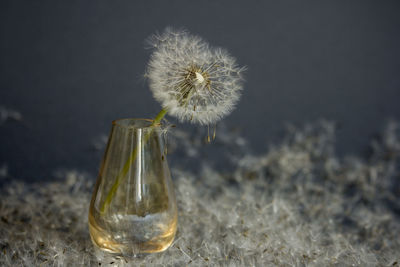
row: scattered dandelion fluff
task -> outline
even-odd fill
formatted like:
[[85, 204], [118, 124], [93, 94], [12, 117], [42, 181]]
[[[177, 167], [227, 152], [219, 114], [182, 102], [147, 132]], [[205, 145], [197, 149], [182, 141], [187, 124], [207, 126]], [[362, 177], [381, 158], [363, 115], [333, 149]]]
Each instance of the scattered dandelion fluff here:
[[213, 124], [231, 112], [239, 99], [243, 81], [242, 73], [245, 68], [237, 66], [235, 58], [223, 49], [210, 47], [208, 43], [199, 37], [190, 34], [186, 31], [168, 28], [161, 34], [154, 34], [148, 41], [153, 50], [148, 66], [146, 75], [149, 79], [150, 87], [154, 97], [170, 115], [176, 117], [181, 121], [188, 121], [205, 125]]

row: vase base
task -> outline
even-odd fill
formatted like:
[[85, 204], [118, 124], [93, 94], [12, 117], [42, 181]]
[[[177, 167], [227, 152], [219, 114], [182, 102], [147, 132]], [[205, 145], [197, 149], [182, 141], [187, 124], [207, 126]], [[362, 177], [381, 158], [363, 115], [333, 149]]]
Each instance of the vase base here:
[[93, 218], [89, 218], [89, 228], [91, 239], [94, 245], [102, 251], [117, 255], [126, 256], [134, 256], [140, 254], [144, 254], [161, 252], [167, 249], [172, 243], [174, 239], [176, 230], [176, 224], [171, 226], [163, 233], [159, 235], [151, 237], [152, 238], [138, 240], [134, 238], [124, 238], [123, 242], [115, 241], [119, 236], [115, 234], [116, 238], [108, 232], [97, 225]]

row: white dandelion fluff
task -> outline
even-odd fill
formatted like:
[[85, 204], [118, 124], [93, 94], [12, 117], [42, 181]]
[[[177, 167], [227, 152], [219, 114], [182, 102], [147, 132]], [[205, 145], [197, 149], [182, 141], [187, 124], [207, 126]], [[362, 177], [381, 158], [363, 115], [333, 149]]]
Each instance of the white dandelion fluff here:
[[190, 34], [186, 31], [167, 28], [164, 33], [151, 36], [149, 43], [154, 50], [149, 61], [146, 75], [149, 80], [151, 90], [155, 98], [170, 115], [176, 117], [181, 121], [188, 121], [205, 125], [213, 124], [231, 112], [239, 99], [242, 88], [243, 80], [242, 73], [245, 68], [237, 66], [235, 58], [222, 48], [213, 48], [201, 38]]

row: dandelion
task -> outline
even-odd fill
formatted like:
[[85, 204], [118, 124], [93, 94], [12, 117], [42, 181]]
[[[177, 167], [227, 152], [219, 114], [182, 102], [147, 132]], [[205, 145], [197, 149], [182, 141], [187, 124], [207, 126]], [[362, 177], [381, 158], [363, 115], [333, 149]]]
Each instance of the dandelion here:
[[167, 28], [164, 33], [151, 36], [148, 42], [154, 50], [149, 61], [146, 75], [149, 79], [150, 87], [154, 97], [162, 106], [166, 113], [177, 118], [182, 122], [187, 121], [204, 125], [214, 124], [233, 110], [239, 99], [242, 88], [243, 79], [242, 74], [245, 68], [237, 66], [236, 61], [228, 52], [220, 48], [213, 48], [201, 38], [190, 34], [184, 30], [175, 30], [171, 28]]
[[[186, 31], [167, 28], [162, 35], [156, 34], [151, 37], [148, 42], [154, 50], [149, 61], [146, 74], [150, 83], [150, 88], [155, 98], [162, 105], [162, 109], [152, 122], [152, 126], [159, 124], [167, 113], [177, 118], [181, 121], [188, 121], [205, 125], [215, 124], [219, 120], [231, 112], [239, 99], [243, 80], [242, 73], [245, 68], [238, 67], [235, 59], [226, 51], [220, 48], [211, 48], [208, 43], [197, 36], [191, 35]], [[137, 155], [136, 147], [117, 176], [100, 209], [101, 213], [105, 212], [121, 182], [127, 174]], [[150, 132], [144, 136], [145, 143], [150, 137]], [[210, 136], [208, 132], [208, 141], [210, 141]], [[215, 127], [213, 138], [215, 138]]]

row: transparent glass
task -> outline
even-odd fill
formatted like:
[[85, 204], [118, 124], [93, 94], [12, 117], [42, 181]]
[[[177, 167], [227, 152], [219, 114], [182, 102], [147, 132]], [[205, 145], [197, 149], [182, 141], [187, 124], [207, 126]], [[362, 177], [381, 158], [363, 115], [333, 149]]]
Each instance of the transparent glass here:
[[113, 253], [124, 255], [132, 255], [143, 253], [161, 252], [169, 247], [174, 239], [177, 226], [177, 208], [175, 196], [166, 157], [164, 140], [161, 126], [153, 126], [151, 120], [137, 119], [121, 119], [113, 122], [112, 128], [92, 197], [89, 213], [89, 228], [92, 241], [100, 249]]

